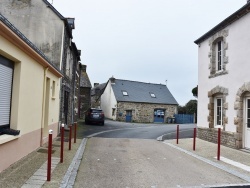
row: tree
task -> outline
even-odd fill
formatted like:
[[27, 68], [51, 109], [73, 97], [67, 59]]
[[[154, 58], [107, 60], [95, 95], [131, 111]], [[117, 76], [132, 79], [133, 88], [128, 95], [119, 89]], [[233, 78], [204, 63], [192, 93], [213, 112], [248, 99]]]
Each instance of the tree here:
[[184, 106], [179, 106], [178, 104], [178, 114], [186, 114], [186, 107]]
[[197, 114], [197, 100], [191, 100], [185, 105], [186, 111], [186, 113], [189, 114], [195, 114], [193, 113]]
[[198, 97], [198, 86], [196, 86], [196, 87], [192, 89], [192, 92], [194, 97]]

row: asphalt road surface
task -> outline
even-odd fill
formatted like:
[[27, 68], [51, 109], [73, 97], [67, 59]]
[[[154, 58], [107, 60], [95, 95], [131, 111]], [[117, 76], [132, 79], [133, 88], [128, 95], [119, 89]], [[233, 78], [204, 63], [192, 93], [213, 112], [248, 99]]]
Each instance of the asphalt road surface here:
[[155, 188], [178, 187], [191, 187], [208, 185], [209, 186], [247, 183], [236, 177], [177, 150], [167, 145], [153, 139], [139, 139], [117, 138], [101, 138], [93, 137], [88, 140], [80, 167], [78, 173], [74, 187], [81, 188], [93, 188], [97, 187], [104, 188], [114, 188], [118, 187], [129, 188]]
[[[114, 188], [118, 187], [127, 188], [145, 188], [188, 187], [202, 187], [204, 186], [213, 187], [232, 184], [243, 184], [247, 182], [212, 166], [156, 140], [157, 137], [165, 134], [167, 139], [174, 139], [176, 136], [176, 124], [137, 124], [111, 121], [107, 120], [104, 126], [98, 125], [86, 125], [83, 123], [79, 123], [78, 137], [84, 137], [88, 139], [82, 160], [79, 169], [74, 187], [81, 188]], [[180, 138], [186, 138], [193, 137], [193, 132], [194, 124], [185, 125], [180, 125]]]

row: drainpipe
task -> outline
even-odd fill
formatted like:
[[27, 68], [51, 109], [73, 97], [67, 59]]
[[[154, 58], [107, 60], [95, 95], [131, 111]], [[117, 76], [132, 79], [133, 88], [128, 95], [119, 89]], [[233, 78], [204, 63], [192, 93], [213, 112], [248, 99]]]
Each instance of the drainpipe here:
[[46, 81], [47, 76], [47, 72], [49, 68], [47, 67], [48, 68], [44, 68], [44, 76], [43, 87], [43, 91], [42, 106], [42, 111], [41, 126], [41, 133], [40, 142], [40, 146], [44, 145], [43, 144], [43, 133], [44, 123], [45, 105], [46, 88], [46, 83], [47, 79]]

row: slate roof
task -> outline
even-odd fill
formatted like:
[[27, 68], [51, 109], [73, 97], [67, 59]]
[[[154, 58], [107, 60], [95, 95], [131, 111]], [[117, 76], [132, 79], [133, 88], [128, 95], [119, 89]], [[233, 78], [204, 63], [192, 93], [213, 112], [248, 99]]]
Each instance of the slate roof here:
[[[116, 79], [115, 80], [115, 84], [111, 84], [113, 90], [117, 101], [130, 102], [148, 103], [161, 104], [169, 104], [178, 105], [177, 101], [175, 99], [166, 86], [167, 85], [159, 84], [145, 83], [141, 82]], [[123, 95], [122, 91], [126, 91], [128, 94], [128, 96], [123, 96]], [[154, 98], [151, 97], [150, 93], [154, 93], [156, 97]]]
[[198, 44], [202, 42], [213, 35], [219, 31], [223, 29], [232, 23], [236, 21], [242, 17], [250, 12], [250, 2], [248, 2], [242, 7], [231, 15], [225, 19], [220, 23], [213, 28], [202, 36], [196, 40], [195, 39], [194, 43]]
[[87, 73], [86, 72], [82, 72], [81, 74], [80, 83], [80, 87], [84, 87], [91, 88], [92, 87], [90, 81], [90, 80]]
[[99, 89], [100, 91], [101, 92], [98, 94], [102, 94], [102, 93], [105, 88], [107, 84], [108, 83], [104, 83], [100, 84], [91, 89], [91, 96], [97, 95], [96, 94], [96, 90]]

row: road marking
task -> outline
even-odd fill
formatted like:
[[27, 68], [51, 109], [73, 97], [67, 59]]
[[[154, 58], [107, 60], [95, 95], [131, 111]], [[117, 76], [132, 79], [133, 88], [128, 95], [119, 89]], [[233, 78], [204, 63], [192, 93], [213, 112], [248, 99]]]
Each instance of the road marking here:
[[229, 173], [246, 181], [250, 183], [250, 177], [237, 171], [224, 166], [224, 165], [219, 164], [210, 160], [197, 155], [193, 153], [179, 147], [165, 141], [163, 143], [171, 147], [187, 154], [197, 159], [202, 161], [215, 167]]
[[[235, 166], [244, 170], [250, 172], [250, 167], [241, 163], [234, 161], [224, 157], [220, 157], [220, 160], [231, 165]], [[215, 158], [217, 158], [216, 156]]]

